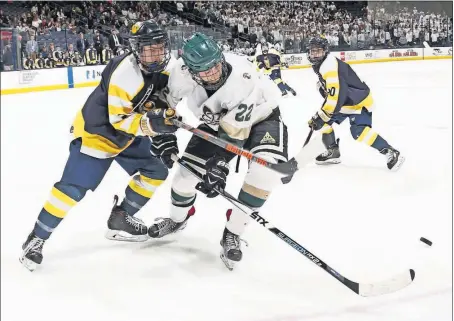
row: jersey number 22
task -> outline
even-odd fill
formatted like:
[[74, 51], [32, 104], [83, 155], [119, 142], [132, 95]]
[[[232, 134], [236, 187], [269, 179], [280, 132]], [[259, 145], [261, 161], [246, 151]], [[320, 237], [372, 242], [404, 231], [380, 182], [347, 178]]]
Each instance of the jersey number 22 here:
[[235, 120], [239, 122], [248, 121], [251, 119], [251, 115], [253, 108], [254, 104], [252, 104], [249, 106], [246, 105], [246, 104], [242, 104], [238, 106], [238, 110], [239, 110], [235, 117]]

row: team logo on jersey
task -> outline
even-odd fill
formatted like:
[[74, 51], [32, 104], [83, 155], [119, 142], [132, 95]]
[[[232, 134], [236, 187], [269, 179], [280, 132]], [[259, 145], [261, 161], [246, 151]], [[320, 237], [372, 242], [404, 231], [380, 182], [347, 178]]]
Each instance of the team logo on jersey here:
[[247, 79], [251, 79], [251, 75], [248, 73], [243, 73], [243, 78]]
[[276, 144], [276, 140], [271, 136], [269, 132], [266, 132], [266, 133], [260, 142], [260, 144]]
[[220, 119], [227, 113], [226, 110], [223, 110], [219, 113], [213, 113], [211, 109], [210, 110], [207, 106], [203, 106], [203, 114], [200, 118], [200, 120], [209, 125], [219, 125]]

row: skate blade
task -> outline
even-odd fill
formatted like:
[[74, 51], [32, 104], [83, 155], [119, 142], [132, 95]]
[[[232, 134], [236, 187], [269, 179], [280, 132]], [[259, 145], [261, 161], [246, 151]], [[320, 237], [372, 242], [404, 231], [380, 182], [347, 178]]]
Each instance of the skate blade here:
[[399, 155], [398, 161], [397, 162], [391, 169], [392, 172], [394, 172], [398, 171], [405, 161], [405, 157]]
[[31, 272], [32, 272], [37, 268], [38, 264], [34, 262], [23, 256], [19, 258], [19, 262], [26, 268]]
[[341, 160], [339, 159], [329, 159], [331, 160], [323, 161], [316, 161], [314, 162], [318, 165], [327, 165], [340, 164], [341, 162]]
[[226, 257], [225, 256], [222, 250], [221, 249], [220, 257], [223, 262], [227, 268], [228, 269], [232, 272], [235, 266], [235, 262], [230, 260]]
[[106, 238], [110, 240], [120, 241], [131, 242], [143, 242], [148, 240], [149, 238], [148, 234], [140, 235], [132, 235], [126, 232], [122, 231], [112, 230], [108, 230], [105, 235]]

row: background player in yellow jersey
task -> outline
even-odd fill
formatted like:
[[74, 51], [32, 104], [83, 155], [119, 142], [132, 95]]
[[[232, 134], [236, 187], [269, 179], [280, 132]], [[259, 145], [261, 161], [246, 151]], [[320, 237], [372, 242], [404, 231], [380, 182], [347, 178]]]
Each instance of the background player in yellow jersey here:
[[256, 57], [257, 69], [259, 70], [263, 70], [265, 75], [269, 76], [270, 79], [277, 85], [281, 92], [283, 97], [286, 97], [288, 95], [287, 91], [290, 91], [295, 97], [296, 93], [286, 82], [282, 81], [281, 68], [282, 63], [280, 53], [273, 49], [270, 50], [266, 43], [261, 45], [261, 53]]
[[[117, 240], [142, 241], [148, 239], [147, 228], [142, 221], [134, 216], [147, 202], [161, 183], [165, 180], [172, 165], [169, 154], [178, 152], [175, 135], [170, 135], [178, 129], [170, 123], [168, 118], [173, 117], [175, 113], [173, 109], [168, 109], [169, 105], [176, 106], [167, 100], [169, 74], [166, 69], [170, 59], [170, 47], [167, 35], [154, 21], [137, 22], [132, 28], [130, 42], [132, 51], [112, 59], [103, 71], [101, 81], [88, 98], [83, 107], [78, 113], [71, 129], [73, 139], [70, 145], [70, 153], [61, 179], [53, 186], [49, 198], [40, 212], [34, 227], [23, 246], [23, 252], [20, 260], [29, 270], [34, 270], [37, 264], [41, 264], [43, 257], [42, 253], [43, 245], [71, 208], [83, 199], [88, 190], [94, 191], [100, 183], [114, 160], [130, 175], [134, 175], [125, 191], [125, 197], [120, 205], [116, 205], [119, 197], [115, 196], [115, 203], [108, 221], [108, 230], [106, 237]], [[152, 144], [149, 137], [153, 137]]]
[[350, 121], [350, 130], [354, 139], [365, 143], [387, 157], [387, 168], [393, 171], [398, 170], [404, 161], [404, 157], [383, 138], [372, 129], [372, 112], [374, 105], [369, 87], [363, 82], [359, 78], [350, 66], [329, 53], [328, 41], [321, 37], [315, 37], [310, 40], [308, 47], [308, 60], [312, 63], [312, 67], [319, 79], [318, 85], [320, 93], [325, 99], [322, 107], [312, 118], [309, 122], [309, 126], [315, 130], [322, 130], [322, 139], [327, 150], [316, 158], [316, 164], [335, 164], [340, 163], [339, 139], [336, 140], [332, 125], [334, 123], [340, 124], [348, 117]]

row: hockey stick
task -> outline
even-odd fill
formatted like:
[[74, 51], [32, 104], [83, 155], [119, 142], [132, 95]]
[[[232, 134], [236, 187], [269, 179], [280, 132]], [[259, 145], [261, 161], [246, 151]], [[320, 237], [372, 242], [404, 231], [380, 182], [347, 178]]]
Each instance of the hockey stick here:
[[[201, 138], [237, 155], [243, 156], [252, 161], [287, 176], [281, 179], [284, 183], [288, 180], [288, 176], [293, 175], [299, 168], [299, 164], [303, 155], [308, 153], [300, 151], [295, 157], [284, 163], [272, 163], [260, 157], [255, 155], [249, 151], [235, 145], [202, 130], [193, 127], [177, 119], [172, 119], [173, 124], [178, 127], [186, 130]], [[304, 148], [308, 144], [313, 133], [313, 130], [311, 129], [303, 147]]]
[[[410, 284], [413, 280], [415, 276], [415, 271], [411, 269], [386, 280], [380, 282], [367, 284], [359, 283], [347, 279], [309, 251], [288, 236], [279, 229], [273, 226], [255, 210], [240, 201], [226, 191], [219, 191], [215, 189], [220, 195], [258, 223], [310, 260], [357, 294], [364, 297], [376, 296], [391, 293], [402, 289]], [[203, 181], [203, 175], [199, 172], [191, 168], [186, 162], [175, 155], [172, 155], [172, 159], [177, 162], [200, 181]], [[244, 209], [245, 207], [248, 211]]]

